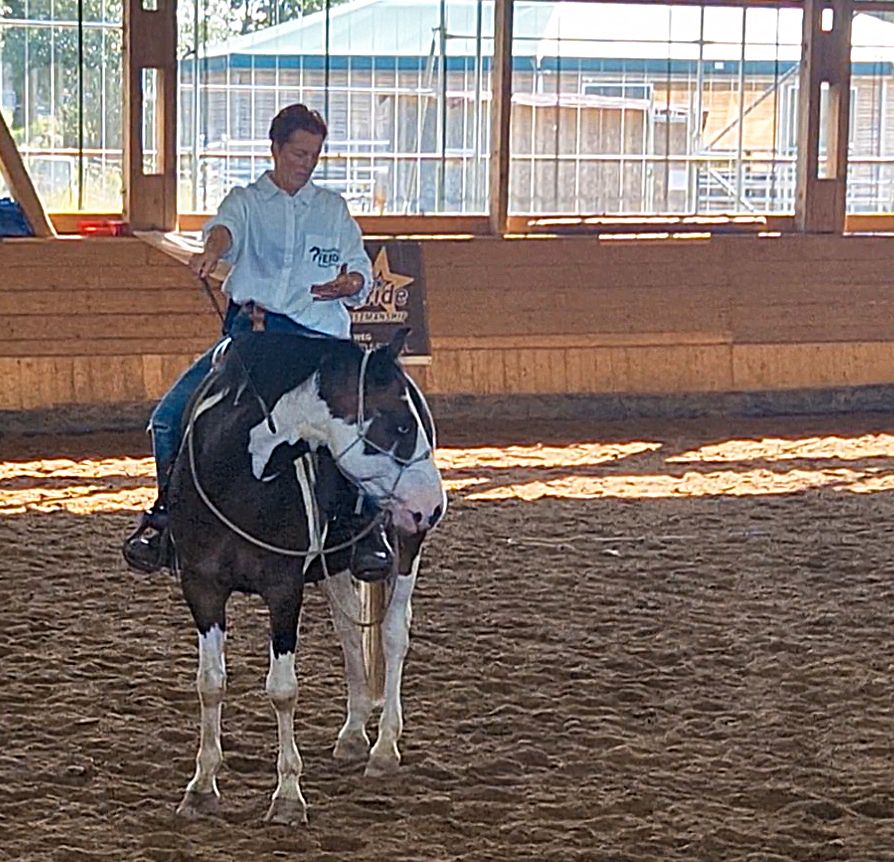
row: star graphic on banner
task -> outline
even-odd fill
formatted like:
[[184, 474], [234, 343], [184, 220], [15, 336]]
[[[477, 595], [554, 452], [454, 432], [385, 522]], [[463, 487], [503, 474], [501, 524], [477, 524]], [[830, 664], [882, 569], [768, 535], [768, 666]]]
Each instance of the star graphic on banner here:
[[373, 264], [374, 287], [368, 302], [369, 305], [377, 305], [390, 312], [396, 312], [398, 303], [397, 299], [415, 279], [410, 276], [392, 272], [386, 249], [382, 247], [379, 251]]

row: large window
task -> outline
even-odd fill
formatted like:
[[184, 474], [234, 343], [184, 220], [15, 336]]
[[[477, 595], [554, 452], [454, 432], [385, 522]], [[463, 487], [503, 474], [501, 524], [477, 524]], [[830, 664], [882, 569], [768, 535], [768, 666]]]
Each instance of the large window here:
[[[122, 0], [0, 0], [0, 108], [24, 159], [38, 193], [48, 210], [120, 211], [122, 206], [121, 70]], [[0, 194], [7, 193], [0, 178]]]
[[268, 124], [278, 109], [299, 100], [323, 112], [331, 132], [314, 180], [343, 194], [355, 213], [376, 214], [484, 213], [487, 208], [487, 164], [493, 19], [492, 3], [473, 0], [354, 0], [342, 3], [285, 3], [275, 9], [265, 3], [249, 16], [249, 6], [232, 7], [203, 0], [182, 0], [180, 10], [180, 211], [213, 209], [230, 186], [250, 182], [269, 165]]
[[565, 2], [539, 4], [517, 15], [513, 46], [513, 85], [510, 211], [519, 213], [644, 214], [776, 213], [794, 210], [796, 125], [785, 95], [798, 79], [802, 18], [800, 9], [669, 6]]
[[849, 134], [849, 162], [847, 186], [847, 210], [852, 213], [894, 213], [894, 115], [891, 110], [894, 94], [894, 12], [883, 12], [878, 16], [857, 13], [852, 24], [850, 129]]
[[[740, 6], [516, 0], [512, 61], [510, 213], [522, 215], [782, 214], [794, 212], [802, 11], [788, 2], [776, 8], [772, 0], [744, 0]], [[269, 165], [268, 122], [283, 105], [302, 100], [324, 112], [332, 131], [315, 179], [343, 194], [356, 214], [482, 214], [487, 212], [495, 13], [489, 0], [179, 0], [178, 206], [181, 212], [212, 212], [230, 186], [250, 182]], [[0, 0], [0, 106], [46, 206], [51, 211], [120, 211], [122, 203], [122, 0]], [[894, 2], [862, 3], [853, 19], [848, 191], [849, 213], [894, 212]]]

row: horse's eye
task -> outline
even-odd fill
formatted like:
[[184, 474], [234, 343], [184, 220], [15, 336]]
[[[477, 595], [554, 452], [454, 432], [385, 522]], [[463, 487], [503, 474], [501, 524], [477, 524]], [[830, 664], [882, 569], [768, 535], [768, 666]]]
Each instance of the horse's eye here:
[[405, 436], [410, 433], [411, 429], [409, 425], [399, 425], [396, 429], [396, 433], [401, 436]]

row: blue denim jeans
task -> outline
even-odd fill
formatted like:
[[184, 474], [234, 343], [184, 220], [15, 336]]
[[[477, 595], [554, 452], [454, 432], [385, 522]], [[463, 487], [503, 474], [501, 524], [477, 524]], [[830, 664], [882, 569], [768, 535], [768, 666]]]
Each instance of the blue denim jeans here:
[[[163, 491], [181, 443], [183, 414], [191, 398], [212, 367], [212, 356], [219, 342], [197, 359], [192, 366], [183, 372], [171, 388], [163, 397], [151, 415], [150, 430], [156, 465], [156, 475], [159, 491]], [[265, 319], [265, 332], [289, 332], [302, 335], [325, 338], [329, 336], [304, 327], [283, 315], [267, 312]], [[249, 314], [231, 302], [228, 308], [223, 329], [224, 336], [251, 332], [252, 324]]]

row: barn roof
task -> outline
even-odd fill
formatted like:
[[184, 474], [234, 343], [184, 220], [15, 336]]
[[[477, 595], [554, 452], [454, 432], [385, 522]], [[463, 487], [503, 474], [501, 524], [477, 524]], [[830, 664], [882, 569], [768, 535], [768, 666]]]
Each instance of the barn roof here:
[[[515, 3], [515, 64], [552, 66], [558, 60], [576, 59], [587, 65], [636, 60], [662, 69], [670, 62], [688, 65], [699, 59], [700, 18], [704, 14], [704, 59], [715, 64], [736, 64], [741, 60], [742, 10], [729, 7], [661, 6], [525, 1]], [[416, 59], [438, 53], [436, 34], [440, 12], [440, 0], [354, 0], [331, 8], [329, 28], [329, 57]], [[322, 11], [209, 47], [206, 57], [256, 58], [321, 57], [326, 55], [326, 17]], [[744, 60], [748, 64], [797, 63], [801, 52], [801, 11], [793, 8], [769, 9], [750, 7], [746, 15]], [[855, 63], [894, 63], [894, 24], [860, 12], [853, 21], [853, 59]], [[465, 62], [476, 55], [477, 0], [451, 0], [447, 5], [447, 57]], [[484, 34], [493, 32], [493, 4], [481, 4]], [[492, 40], [485, 39], [484, 54], [490, 53]]]

